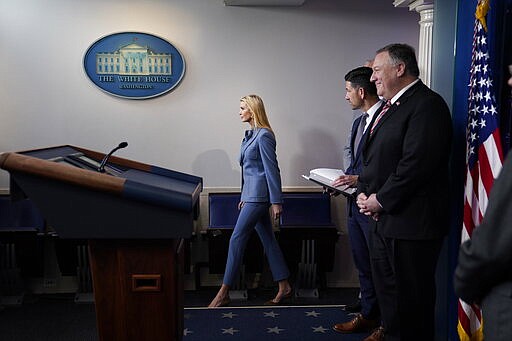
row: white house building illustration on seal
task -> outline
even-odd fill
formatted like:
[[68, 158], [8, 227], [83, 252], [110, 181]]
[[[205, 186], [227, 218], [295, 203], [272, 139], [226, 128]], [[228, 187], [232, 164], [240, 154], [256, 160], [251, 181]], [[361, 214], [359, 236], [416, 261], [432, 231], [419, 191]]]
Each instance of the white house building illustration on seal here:
[[141, 46], [135, 43], [130, 43], [112, 52], [100, 52], [96, 53], [96, 73], [104, 75], [112, 74], [123, 75], [172, 75], [171, 53], [158, 53], [152, 50], [147, 46]]

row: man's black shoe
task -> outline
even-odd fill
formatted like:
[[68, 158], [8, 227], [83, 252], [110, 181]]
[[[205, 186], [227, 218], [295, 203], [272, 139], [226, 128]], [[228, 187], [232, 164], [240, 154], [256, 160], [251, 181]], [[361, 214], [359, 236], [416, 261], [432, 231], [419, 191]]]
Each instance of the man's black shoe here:
[[347, 305], [343, 308], [343, 310], [351, 313], [356, 313], [361, 311], [361, 304], [360, 300], [357, 300], [355, 303]]

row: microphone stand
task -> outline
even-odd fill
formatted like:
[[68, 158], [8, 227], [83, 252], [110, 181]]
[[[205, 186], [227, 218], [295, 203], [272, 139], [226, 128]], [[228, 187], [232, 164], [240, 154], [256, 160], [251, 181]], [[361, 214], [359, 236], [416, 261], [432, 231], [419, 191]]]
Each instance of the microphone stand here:
[[126, 142], [121, 142], [121, 143], [109, 152], [102, 160], [99, 167], [98, 168], [98, 172], [103, 173], [105, 172], [105, 166], [108, 160], [113, 153], [119, 149], [120, 149], [124, 148], [128, 146], [128, 143]]

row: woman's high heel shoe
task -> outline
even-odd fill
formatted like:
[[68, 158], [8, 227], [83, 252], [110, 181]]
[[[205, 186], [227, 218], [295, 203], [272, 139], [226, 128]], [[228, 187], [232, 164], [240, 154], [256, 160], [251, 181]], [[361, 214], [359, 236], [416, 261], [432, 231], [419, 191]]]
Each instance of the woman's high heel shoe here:
[[228, 297], [224, 297], [217, 305], [213, 306], [207, 306], [210, 308], [216, 308], [228, 306], [231, 302], [230, 298]]
[[280, 300], [277, 302], [276, 302], [273, 300], [269, 300], [264, 303], [265, 306], [275, 306], [282, 305], [283, 303], [291, 301], [291, 300], [293, 296], [293, 290], [292, 288], [289, 292], [282, 296]]

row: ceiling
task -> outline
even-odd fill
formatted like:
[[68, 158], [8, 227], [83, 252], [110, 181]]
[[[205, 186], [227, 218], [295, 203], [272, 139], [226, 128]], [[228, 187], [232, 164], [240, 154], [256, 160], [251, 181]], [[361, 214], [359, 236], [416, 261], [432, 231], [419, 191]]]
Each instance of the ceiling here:
[[227, 6], [300, 6], [307, 0], [224, 0], [224, 4]]

